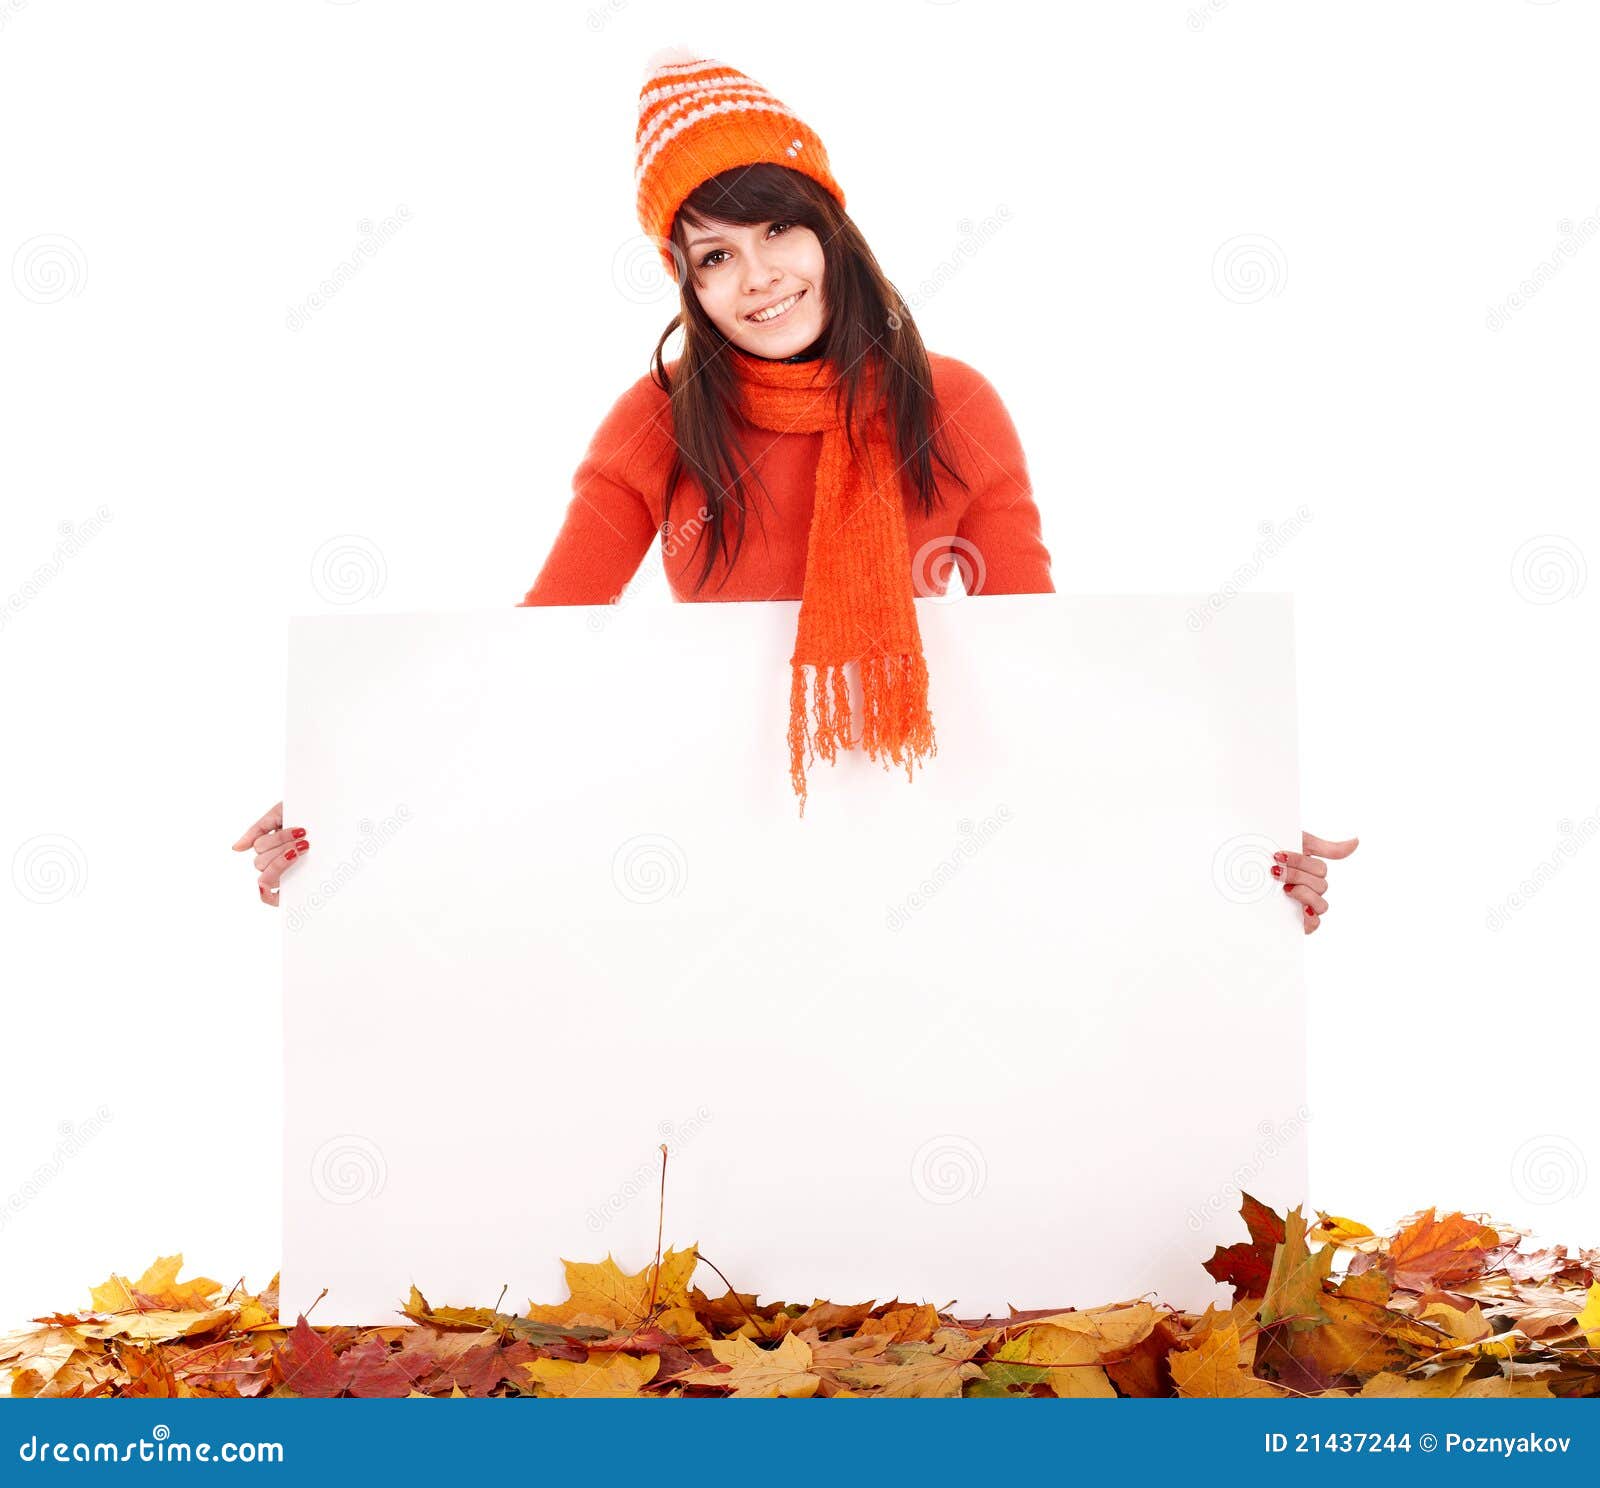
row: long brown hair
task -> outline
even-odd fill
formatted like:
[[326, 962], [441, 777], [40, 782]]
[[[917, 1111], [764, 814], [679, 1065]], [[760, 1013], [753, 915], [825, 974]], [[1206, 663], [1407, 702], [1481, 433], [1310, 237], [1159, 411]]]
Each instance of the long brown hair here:
[[[687, 246], [688, 227], [705, 225], [708, 217], [745, 226], [780, 221], [805, 225], [819, 237], [824, 251], [824, 296], [829, 313], [818, 350], [839, 367], [851, 451], [857, 453], [855, 416], [867, 374], [866, 359], [875, 357], [903, 495], [913, 494], [926, 517], [942, 503], [933, 468], [937, 461], [964, 490], [967, 486], [947, 453], [937, 413], [927, 352], [907, 307], [883, 272], [859, 230], [831, 194], [805, 174], [773, 163], [759, 163], [727, 170], [701, 184], [680, 206], [669, 236], [675, 262], [680, 265], [680, 308], [660, 337], [652, 359], [652, 378], [670, 397], [676, 451], [667, 476], [663, 503], [668, 522], [678, 485], [688, 476], [698, 483], [705, 502], [695, 546], [710, 533], [695, 592], [706, 584], [720, 550], [731, 568], [743, 546], [747, 515], [744, 476], [755, 472], [735, 432], [737, 375], [728, 355], [734, 348], [704, 311], [693, 288], [694, 268]], [[663, 346], [681, 325], [685, 341], [676, 376], [668, 376]], [[733, 553], [728, 557], [729, 509], [733, 512]]]

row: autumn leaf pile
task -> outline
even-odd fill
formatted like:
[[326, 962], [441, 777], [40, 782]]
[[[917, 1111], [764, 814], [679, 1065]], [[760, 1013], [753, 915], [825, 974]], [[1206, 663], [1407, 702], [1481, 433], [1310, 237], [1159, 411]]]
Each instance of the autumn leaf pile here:
[[[1193, 1315], [1141, 1299], [964, 1321], [925, 1302], [768, 1304], [736, 1291], [696, 1249], [669, 1250], [633, 1276], [613, 1262], [565, 1262], [570, 1297], [517, 1315], [490, 1308], [435, 1307], [414, 1287], [401, 1313], [411, 1325], [314, 1328], [303, 1315], [287, 1328], [277, 1315], [277, 1278], [258, 1296], [202, 1278], [180, 1281], [181, 1255], [159, 1259], [135, 1283], [116, 1275], [91, 1291], [93, 1312], [42, 1316], [35, 1327], [0, 1337], [0, 1389], [18, 1397], [876, 1397], [1594, 1397], [1600, 1390], [1600, 1250], [1521, 1249], [1524, 1234], [1458, 1213], [1412, 1215], [1388, 1238], [1325, 1212], [1309, 1227], [1297, 1208], [1282, 1217], [1246, 1195], [1241, 1211], [1250, 1239], [1216, 1251], [1204, 1268], [1235, 1295], [1231, 1306]], [[716, 1298], [691, 1283], [703, 1263], [729, 1288]]]

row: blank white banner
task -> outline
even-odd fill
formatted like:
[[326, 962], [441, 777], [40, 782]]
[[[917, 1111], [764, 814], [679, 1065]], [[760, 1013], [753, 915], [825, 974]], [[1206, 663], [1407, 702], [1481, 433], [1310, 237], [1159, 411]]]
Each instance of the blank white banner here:
[[[1200, 1269], [1215, 1245], [1241, 1240], [1240, 1189], [1281, 1208], [1307, 1198], [1301, 911], [1269, 874], [1273, 849], [1299, 846], [1292, 610], [1288, 595], [1248, 593], [1216, 609], [1199, 596], [999, 596], [917, 601], [939, 751], [913, 780], [853, 752], [813, 768], [804, 820], [788, 780], [786, 726], [796, 602], [301, 617], [291, 621], [286, 822], [308, 827], [315, 852], [284, 881], [286, 1108], [282, 1312], [291, 1320], [327, 1286], [317, 1323], [393, 1323], [413, 1281], [436, 1304], [555, 1302], [566, 1295], [560, 1257], [645, 1267], [655, 1252], [661, 1144], [669, 1146], [664, 1243], [699, 1247], [741, 1291], [798, 1301], [925, 1300], [967, 1315], [1155, 1294], [1188, 1309], [1228, 1296]], [[719, 1296], [723, 1283], [705, 1266], [696, 1283]]]

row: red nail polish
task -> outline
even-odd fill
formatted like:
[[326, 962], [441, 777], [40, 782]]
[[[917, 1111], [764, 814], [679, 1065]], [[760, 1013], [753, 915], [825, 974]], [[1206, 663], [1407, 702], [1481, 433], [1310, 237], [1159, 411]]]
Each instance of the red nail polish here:
[[285, 854], [286, 861], [291, 860], [297, 855], [298, 849], [291, 849]]
[[1291, 891], [1291, 886], [1286, 883], [1282, 885], [1283, 892], [1287, 894]]
[[1308, 917], [1315, 918], [1315, 911], [1309, 906], [1305, 906], [1305, 915]]
[[292, 838], [301, 838], [305, 837], [306, 833], [305, 829], [301, 828], [297, 828], [292, 830]]
[[1271, 870], [1272, 875], [1276, 878], [1282, 878], [1284, 873], [1283, 867], [1275, 865]]
[[297, 853], [303, 853], [309, 850], [310, 845], [309, 842], [304, 842], [296, 849]]

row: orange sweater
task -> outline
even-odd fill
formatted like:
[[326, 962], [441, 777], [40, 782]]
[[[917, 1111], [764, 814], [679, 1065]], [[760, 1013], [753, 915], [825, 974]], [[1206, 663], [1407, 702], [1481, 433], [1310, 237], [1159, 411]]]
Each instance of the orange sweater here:
[[[749, 504], [743, 545], [730, 571], [720, 552], [705, 586], [693, 592], [710, 536], [700, 537], [698, 485], [685, 478], [674, 498], [671, 528], [664, 528], [662, 490], [673, 452], [669, 398], [646, 373], [623, 393], [597, 430], [573, 480], [573, 493], [561, 530], [537, 578], [519, 605], [583, 605], [615, 602], [659, 533], [667, 579], [676, 600], [757, 601], [801, 598], [821, 433], [740, 431], [766, 493], [746, 480]], [[1054, 593], [1039, 517], [1015, 426], [996, 391], [976, 370], [954, 358], [930, 353], [934, 395], [946, 416], [949, 455], [969, 485], [965, 491], [934, 464], [942, 504], [929, 519], [912, 497], [906, 500], [908, 540], [917, 595], [945, 592], [953, 554], [963, 577], [976, 573], [978, 593]]]

